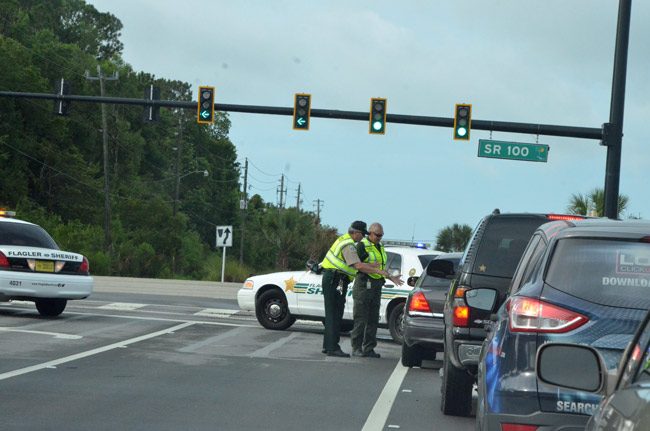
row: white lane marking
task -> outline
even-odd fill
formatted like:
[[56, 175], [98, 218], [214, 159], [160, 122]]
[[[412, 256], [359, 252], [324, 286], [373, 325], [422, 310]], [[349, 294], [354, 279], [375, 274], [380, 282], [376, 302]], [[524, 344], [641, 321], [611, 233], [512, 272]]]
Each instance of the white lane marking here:
[[397, 429], [401, 428], [400, 427], [399, 425], [388, 425], [388, 428]]
[[107, 304], [97, 307], [99, 309], [109, 310], [130, 311], [136, 310], [143, 307], [147, 306], [147, 304], [133, 303], [126, 303], [116, 302]]
[[15, 332], [35, 334], [52, 336], [56, 338], [63, 339], [80, 339], [84, 337], [78, 335], [74, 335], [61, 333], [41, 331], [29, 330], [15, 328], [9, 327], [0, 327], [0, 331], [5, 332]]
[[268, 357], [269, 353], [276, 349], [281, 347], [288, 342], [299, 336], [300, 333], [294, 332], [287, 336], [282, 338], [262, 348], [255, 351], [248, 355], [251, 358]]
[[374, 431], [383, 429], [402, 382], [408, 370], [408, 367], [404, 367], [399, 360], [397, 365], [388, 380], [367, 419], [361, 431]]
[[186, 322], [164, 330], [158, 331], [129, 339], [69, 356], [16, 370], [0, 374], [0, 381], [46, 368], [52, 368], [62, 364], [87, 357], [115, 349], [125, 347], [128, 345], [163, 335], [195, 324], [195, 322]]
[[409, 389], [403, 389], [402, 392], [406, 393], [410, 393], [413, 391]]
[[207, 308], [200, 311], [192, 314], [196, 316], [213, 317], [228, 317], [238, 312], [240, 310], [231, 309]]
[[179, 349], [180, 352], [187, 353], [192, 353], [196, 352], [206, 346], [217, 346], [220, 341], [227, 338], [236, 337], [240, 336], [245, 330], [245, 328], [239, 326], [220, 334], [186, 346], [186, 347]]

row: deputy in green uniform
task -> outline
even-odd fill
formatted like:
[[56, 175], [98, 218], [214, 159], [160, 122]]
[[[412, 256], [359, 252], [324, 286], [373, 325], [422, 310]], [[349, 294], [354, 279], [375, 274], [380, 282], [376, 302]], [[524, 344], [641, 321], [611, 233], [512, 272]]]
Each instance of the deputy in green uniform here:
[[[379, 265], [364, 263], [359, 258], [355, 244], [368, 234], [366, 222], [361, 221], [354, 221], [348, 230], [348, 233], [339, 237], [330, 248], [321, 264], [323, 269], [322, 288], [324, 297], [325, 319], [325, 328], [322, 352], [329, 356], [348, 357], [351, 355], [342, 351], [339, 344], [341, 322], [344, 310], [347, 285], [358, 272], [371, 273], [377, 272]], [[340, 283], [344, 287], [340, 290], [337, 289]]]
[[387, 258], [384, 248], [380, 241], [384, 234], [382, 224], [374, 223], [370, 225], [368, 238], [363, 238], [357, 245], [357, 253], [362, 261], [369, 264], [378, 266], [374, 272], [359, 274], [355, 277], [353, 288], [353, 296], [354, 302], [353, 313], [354, 325], [351, 335], [352, 355], [357, 356], [379, 358], [380, 354], [374, 351], [377, 344], [376, 334], [378, 325], [382, 287], [385, 282], [385, 278], [388, 278], [399, 287], [404, 283], [399, 276], [391, 276], [385, 271]]

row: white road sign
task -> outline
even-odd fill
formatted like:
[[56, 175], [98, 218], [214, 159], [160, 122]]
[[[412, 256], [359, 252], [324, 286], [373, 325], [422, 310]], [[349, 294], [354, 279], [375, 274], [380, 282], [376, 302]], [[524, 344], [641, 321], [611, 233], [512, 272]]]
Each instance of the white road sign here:
[[216, 226], [216, 247], [232, 247], [232, 240], [233, 232], [232, 225], [228, 226]]

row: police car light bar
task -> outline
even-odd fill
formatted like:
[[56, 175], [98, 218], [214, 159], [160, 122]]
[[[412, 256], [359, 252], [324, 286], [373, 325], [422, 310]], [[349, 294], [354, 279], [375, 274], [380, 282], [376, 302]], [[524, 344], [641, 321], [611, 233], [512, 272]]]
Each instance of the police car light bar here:
[[9, 211], [4, 209], [0, 209], [0, 217], [4, 217], [9, 218], [15, 217], [16, 214], [15, 211]]

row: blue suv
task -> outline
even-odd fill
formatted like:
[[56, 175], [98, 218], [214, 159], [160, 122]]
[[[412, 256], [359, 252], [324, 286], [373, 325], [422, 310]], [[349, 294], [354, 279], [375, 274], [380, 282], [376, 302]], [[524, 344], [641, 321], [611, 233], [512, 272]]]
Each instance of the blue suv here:
[[[506, 301], [486, 325], [487, 337], [481, 349], [478, 374], [477, 430], [500, 431], [582, 430], [601, 399], [597, 394], [554, 386], [539, 379], [536, 374], [536, 355], [538, 348], [546, 343], [572, 343], [590, 346], [598, 351], [609, 370], [616, 368], [625, 349], [650, 306], [650, 223], [641, 221], [592, 220], [560, 221], [543, 224], [535, 231], [514, 273]], [[484, 292], [466, 292], [465, 297], [472, 315], [485, 314], [484, 308], [474, 305], [474, 298], [491, 289], [477, 289]]]

